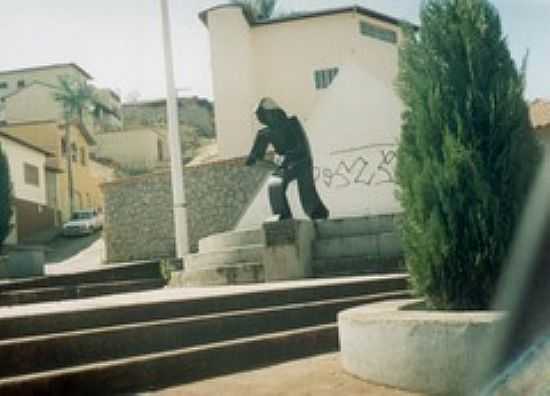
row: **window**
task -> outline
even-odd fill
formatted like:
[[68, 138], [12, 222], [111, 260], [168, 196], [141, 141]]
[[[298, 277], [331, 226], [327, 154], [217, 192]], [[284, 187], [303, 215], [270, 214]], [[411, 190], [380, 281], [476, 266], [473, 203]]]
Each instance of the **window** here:
[[75, 143], [72, 143], [71, 146], [71, 151], [72, 161], [74, 162], [78, 162], [78, 149]]
[[65, 138], [62, 138], [61, 141], [61, 151], [63, 155], [65, 155], [67, 150], [65, 149], [67, 149], [66, 145], [66, 141]]
[[26, 184], [35, 186], [39, 186], [40, 183], [39, 178], [39, 168], [33, 165], [26, 163], [24, 163], [24, 179]]
[[321, 89], [325, 89], [329, 87], [334, 79], [337, 75], [340, 69], [337, 68], [332, 68], [328, 69], [319, 70], [315, 71], [315, 85], [316, 89], [320, 90]]
[[17, 87], [20, 88], [26, 87], [25, 86], [25, 81], [23, 80], [19, 80], [17, 83]]
[[377, 26], [361, 20], [360, 25], [360, 31], [362, 35], [370, 37], [387, 42], [394, 44], [398, 43], [397, 42], [397, 33], [394, 31]]
[[157, 152], [158, 160], [161, 161], [164, 159], [163, 156], [163, 145], [161, 139], [157, 140]]
[[8, 87], [8, 83], [3, 81], [1, 82], [0, 83], [0, 89], [7, 89]]
[[80, 150], [80, 156], [81, 164], [84, 166], [86, 166], [87, 162], [87, 155], [85, 147], [81, 147]]

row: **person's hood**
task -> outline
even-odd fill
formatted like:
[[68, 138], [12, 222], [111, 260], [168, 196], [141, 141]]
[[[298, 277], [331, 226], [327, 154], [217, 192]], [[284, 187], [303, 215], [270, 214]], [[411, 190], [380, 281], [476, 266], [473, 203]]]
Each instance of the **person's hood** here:
[[256, 115], [258, 120], [263, 124], [269, 126], [273, 126], [277, 123], [285, 120], [288, 118], [286, 112], [278, 105], [276, 101], [271, 98], [267, 97], [261, 100], [256, 110]]

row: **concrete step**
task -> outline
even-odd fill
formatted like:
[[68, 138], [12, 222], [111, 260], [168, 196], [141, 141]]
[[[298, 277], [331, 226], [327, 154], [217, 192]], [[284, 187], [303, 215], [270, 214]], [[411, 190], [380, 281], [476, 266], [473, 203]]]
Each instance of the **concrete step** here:
[[55, 287], [88, 283], [101, 283], [142, 279], [161, 278], [160, 261], [148, 261], [128, 264], [114, 265], [105, 265], [104, 269], [89, 271], [78, 272], [67, 274], [46, 276], [42, 277], [0, 283], [0, 293], [8, 291], [17, 290]]
[[365, 234], [365, 235], [342, 237], [336, 237], [329, 239], [324, 239], [316, 240], [313, 245], [313, 254], [315, 259], [320, 258], [328, 258], [353, 257], [386, 258], [401, 257], [402, 253], [401, 242], [398, 234], [394, 232], [386, 232], [381, 234], [371, 235]]
[[10, 314], [4, 313], [0, 318], [0, 340], [74, 331], [142, 322], [207, 315], [216, 313], [258, 309], [268, 307], [363, 296], [405, 290], [408, 286], [408, 274], [393, 274], [393, 275], [367, 276], [341, 279], [300, 281], [269, 285], [267, 284], [261, 288], [246, 286], [239, 292], [229, 291], [200, 297], [176, 296], [166, 300], [147, 296], [146, 302], [136, 302], [119, 299], [114, 303], [102, 302], [96, 305], [69, 304], [70, 302], [56, 310], [42, 308], [31, 310], [29, 305], [23, 312]]
[[230, 265], [222, 265], [214, 267], [208, 267], [200, 269], [180, 271], [172, 274], [173, 280], [170, 281], [171, 286], [178, 286], [182, 287], [197, 286], [201, 287], [206, 286], [218, 286], [257, 283], [265, 282], [265, 270], [263, 264], [255, 262], [249, 263], [241, 263]]
[[174, 350], [235, 339], [332, 323], [336, 321], [338, 312], [356, 306], [384, 300], [410, 298], [410, 293], [402, 291], [371, 295], [280, 306], [185, 318], [181, 318], [116, 326], [0, 341], [0, 354], [3, 358], [0, 367], [0, 377], [5, 377], [69, 367], [96, 362]]
[[206, 378], [255, 368], [261, 366], [333, 351], [338, 349], [338, 332], [336, 323], [255, 336], [194, 347], [94, 363], [67, 368], [17, 376], [0, 380], [0, 392], [3, 396], [50, 395], [98, 395], [117, 394], [152, 390]]
[[83, 284], [41, 288], [17, 290], [13, 290], [0, 293], [0, 306], [24, 304], [30, 304], [34, 303], [91, 297], [112, 294], [133, 292], [160, 288], [165, 285], [165, 281], [160, 278], [154, 278], [152, 279], [144, 279], [98, 283]]
[[217, 267], [240, 263], [261, 262], [264, 249], [264, 245], [251, 245], [244, 247], [240, 247], [230, 248], [213, 252], [193, 254], [189, 255], [184, 258], [184, 268], [191, 271], [204, 269], [210, 267]]
[[352, 276], [372, 274], [397, 274], [406, 272], [404, 261], [401, 257], [387, 258], [384, 259], [380, 258], [374, 259], [367, 257], [359, 257], [354, 257], [326, 258], [313, 260], [313, 271], [314, 277], [321, 278], [340, 276]]
[[263, 230], [259, 229], [251, 229], [249, 230], [241, 230], [217, 234], [212, 235], [199, 241], [199, 251], [202, 253], [212, 252], [222, 250], [226, 250], [227, 248], [240, 247], [252, 245], [265, 245], [265, 240]]
[[395, 223], [396, 215], [377, 215], [379, 216], [359, 217], [353, 217], [320, 221], [316, 221], [316, 227], [319, 239], [328, 239], [338, 237], [344, 237], [364, 235], [370, 235], [395, 231], [396, 227]]

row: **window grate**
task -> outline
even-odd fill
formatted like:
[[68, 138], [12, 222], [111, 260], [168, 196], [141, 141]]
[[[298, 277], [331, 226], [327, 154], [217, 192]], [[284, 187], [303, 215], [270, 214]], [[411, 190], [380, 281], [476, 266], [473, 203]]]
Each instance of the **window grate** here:
[[364, 21], [360, 21], [360, 31], [362, 35], [370, 37], [390, 43], [396, 44], [398, 40], [396, 32], [391, 30], [379, 27]]
[[340, 69], [337, 68], [331, 68], [325, 69], [315, 71], [314, 76], [315, 82], [315, 86], [317, 90], [324, 89], [328, 88], [332, 83], [334, 79], [337, 75]]

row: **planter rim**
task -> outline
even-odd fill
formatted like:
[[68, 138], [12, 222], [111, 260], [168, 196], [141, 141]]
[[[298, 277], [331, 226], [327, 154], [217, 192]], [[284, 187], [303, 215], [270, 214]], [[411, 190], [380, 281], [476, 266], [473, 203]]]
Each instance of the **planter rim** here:
[[405, 300], [397, 300], [362, 306], [346, 310], [340, 313], [338, 317], [358, 323], [364, 323], [397, 322], [417, 322], [426, 324], [433, 323], [445, 324], [476, 323], [489, 323], [503, 319], [506, 313], [502, 311], [440, 311], [407, 309], [410, 307], [424, 301], [420, 299], [407, 299]]

